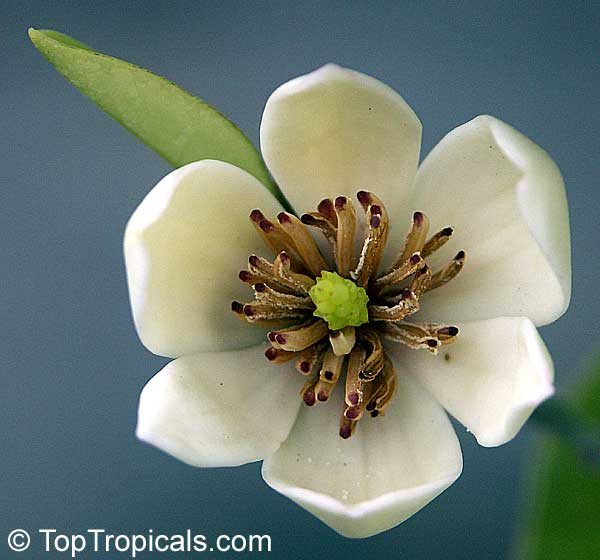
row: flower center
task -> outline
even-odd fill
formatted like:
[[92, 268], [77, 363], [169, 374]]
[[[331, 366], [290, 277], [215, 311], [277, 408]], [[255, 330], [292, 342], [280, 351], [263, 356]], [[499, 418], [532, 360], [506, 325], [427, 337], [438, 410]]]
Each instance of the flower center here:
[[[359, 255], [354, 256], [354, 241], [357, 219], [352, 202], [344, 196], [322, 200], [316, 211], [297, 217], [284, 211], [279, 214], [276, 222], [268, 219], [258, 210], [253, 210], [250, 219], [275, 256], [273, 262], [256, 255], [249, 256], [248, 269], [239, 272], [239, 278], [254, 289], [254, 300], [248, 303], [232, 302], [232, 310], [242, 320], [250, 324], [272, 328], [268, 335], [270, 346], [265, 352], [266, 358], [275, 364], [294, 360], [296, 369], [307, 378], [300, 395], [307, 406], [328, 401], [339, 380], [343, 378], [345, 407], [340, 416], [339, 435], [345, 439], [351, 436], [362, 416], [367, 413], [374, 417], [384, 414], [396, 390], [396, 372], [385, 351], [383, 339], [402, 344], [412, 349], [424, 349], [436, 355], [442, 346], [452, 343], [460, 332], [455, 325], [413, 322], [410, 318], [419, 310], [422, 297], [453, 279], [463, 268], [466, 254], [462, 250], [443, 268], [433, 273], [425, 260], [451, 238], [453, 231], [448, 226], [428, 238], [429, 222], [423, 212], [415, 212], [404, 244], [391, 266], [383, 272], [378, 271], [388, 237], [389, 219], [384, 204], [372, 193], [361, 190], [356, 196], [365, 214], [366, 228], [363, 246]], [[319, 229], [331, 247], [331, 258], [324, 257], [306, 226]]]
[[326, 321], [331, 330], [339, 330], [349, 326], [359, 326], [369, 322], [367, 308], [368, 296], [364, 288], [358, 286], [351, 280], [343, 278], [334, 272], [323, 271], [321, 276], [316, 278], [316, 284], [308, 292], [317, 309], [312, 314]]

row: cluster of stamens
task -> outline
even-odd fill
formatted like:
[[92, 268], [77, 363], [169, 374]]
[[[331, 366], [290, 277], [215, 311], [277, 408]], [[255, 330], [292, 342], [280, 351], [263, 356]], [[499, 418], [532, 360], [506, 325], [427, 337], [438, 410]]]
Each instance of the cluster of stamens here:
[[[453, 229], [447, 227], [428, 238], [429, 221], [423, 213], [415, 212], [404, 246], [390, 267], [379, 275], [379, 270], [389, 231], [389, 219], [385, 207], [373, 193], [361, 191], [356, 195], [366, 217], [366, 233], [360, 254], [355, 259], [354, 246], [357, 218], [351, 199], [342, 196], [321, 201], [316, 212], [305, 213], [300, 219], [288, 212], [281, 212], [274, 223], [257, 210], [252, 211], [250, 219], [275, 256], [273, 262], [256, 255], [249, 256], [248, 269], [239, 272], [239, 278], [253, 287], [255, 299], [249, 303], [232, 302], [232, 311], [247, 323], [274, 329], [268, 333], [269, 348], [265, 352], [266, 358], [275, 364], [294, 360], [297, 371], [308, 378], [300, 392], [305, 404], [309, 406], [328, 401], [339, 379], [345, 374], [345, 406], [341, 416], [339, 433], [342, 438], [350, 437], [362, 416], [367, 413], [374, 417], [384, 413], [396, 391], [396, 376], [393, 366], [384, 349], [382, 338], [437, 354], [441, 346], [454, 342], [459, 328], [449, 325], [407, 322], [407, 318], [419, 310], [421, 297], [427, 292], [442, 286], [456, 276], [464, 266], [465, 254], [462, 250], [441, 270], [433, 273], [425, 260], [450, 239]], [[333, 266], [329, 265], [306, 226], [314, 227], [321, 231], [331, 248]], [[367, 310], [353, 308], [364, 304]]]

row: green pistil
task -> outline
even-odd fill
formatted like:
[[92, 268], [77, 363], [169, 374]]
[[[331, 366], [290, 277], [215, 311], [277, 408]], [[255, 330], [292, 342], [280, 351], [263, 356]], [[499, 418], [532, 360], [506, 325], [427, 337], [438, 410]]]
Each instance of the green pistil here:
[[368, 322], [368, 312], [367, 308], [368, 296], [364, 288], [358, 286], [350, 280], [343, 278], [334, 272], [323, 271], [321, 277], [316, 278], [316, 285], [310, 289], [309, 294], [316, 307], [314, 315], [326, 321], [331, 330], [338, 330], [350, 326], [359, 326]]

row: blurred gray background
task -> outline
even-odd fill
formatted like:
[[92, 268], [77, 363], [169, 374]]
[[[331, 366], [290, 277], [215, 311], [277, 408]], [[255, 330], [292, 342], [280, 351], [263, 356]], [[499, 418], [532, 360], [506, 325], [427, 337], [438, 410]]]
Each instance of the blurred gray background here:
[[[512, 443], [497, 449], [482, 449], [459, 427], [465, 458], [464, 474], [455, 485], [426, 508], [396, 529], [364, 541], [345, 540], [261, 482], [258, 463], [235, 469], [196, 470], [134, 439], [137, 398], [142, 386], [166, 361], [150, 354], [139, 344], [130, 315], [121, 246], [125, 222], [143, 196], [170, 167], [66, 83], [28, 42], [27, 26], [58, 29], [98, 49], [165, 75], [220, 109], [256, 141], [262, 108], [270, 92], [281, 83], [331, 60], [377, 77], [401, 93], [424, 122], [423, 155], [450, 129], [480, 113], [490, 113], [512, 124], [545, 148], [555, 158], [566, 179], [572, 224], [574, 290], [570, 310], [560, 321], [541, 330], [555, 360], [559, 393], [568, 390], [587, 354], [600, 344], [598, 320], [600, 313], [598, 252], [600, 204], [596, 171], [598, 158], [599, 18], [591, 2], [127, 2], [120, 1], [16, 2], [4, 0], [0, 20], [0, 93], [2, 133], [0, 137], [1, 281], [0, 299], [3, 327], [0, 342], [0, 557], [13, 558], [6, 547], [6, 534], [15, 527], [75, 532], [98, 526], [117, 533], [195, 531], [214, 537], [223, 533], [269, 533], [273, 539], [271, 558], [505, 559], [528, 500], [523, 474], [532, 450], [537, 428], [530, 423]], [[29, 558], [48, 558], [38, 550], [24, 554]], [[146, 557], [186, 557], [175, 554]]]

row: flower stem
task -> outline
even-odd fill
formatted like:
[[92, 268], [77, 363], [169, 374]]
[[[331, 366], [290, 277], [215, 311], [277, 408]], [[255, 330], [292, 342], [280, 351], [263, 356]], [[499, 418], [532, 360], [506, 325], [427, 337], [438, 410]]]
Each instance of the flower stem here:
[[562, 399], [555, 398], [547, 401], [536, 409], [531, 418], [537, 424], [550, 434], [558, 438], [564, 443], [578, 452], [582, 459], [600, 469], [600, 426], [587, 421], [572, 405]]

